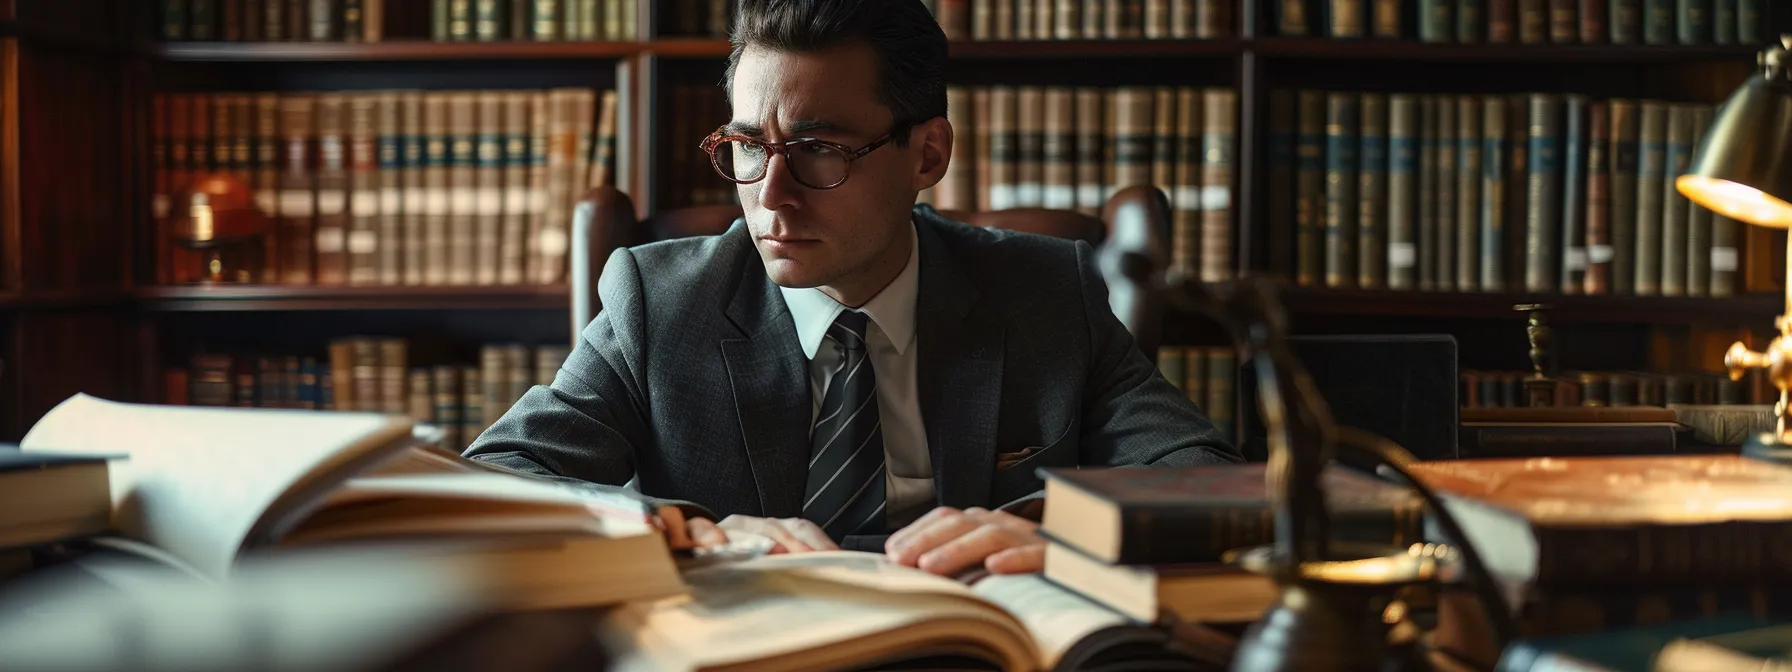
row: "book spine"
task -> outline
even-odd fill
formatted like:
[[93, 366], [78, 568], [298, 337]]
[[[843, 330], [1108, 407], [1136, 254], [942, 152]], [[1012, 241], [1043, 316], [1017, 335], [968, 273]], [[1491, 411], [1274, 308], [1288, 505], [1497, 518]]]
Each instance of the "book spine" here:
[[1712, 7], [1711, 14], [1713, 31], [1712, 36], [1714, 44], [1729, 45], [1738, 43], [1738, 31], [1737, 0], [1712, 0]]
[[1693, 45], [1711, 43], [1713, 39], [1712, 15], [1710, 4], [1713, 0], [1678, 0], [1676, 16], [1677, 36], [1679, 44]]
[[1609, 36], [1611, 44], [1635, 44], [1642, 41], [1642, 4], [1645, 0], [1607, 0], [1610, 9], [1609, 18]]
[[504, 178], [504, 144], [503, 93], [488, 90], [479, 92], [475, 97], [476, 112], [474, 140], [474, 236], [473, 283], [481, 285], [496, 285], [499, 280], [503, 250]]
[[1457, 120], [1456, 269], [1456, 290], [1470, 293], [1481, 288], [1480, 252], [1482, 207], [1482, 188], [1486, 171], [1483, 165], [1483, 141], [1482, 102], [1478, 97], [1463, 95], [1456, 98]]
[[[1417, 132], [1419, 147], [1416, 194], [1416, 232], [1412, 241], [1417, 262], [1416, 275], [1416, 287], [1422, 291], [1435, 291], [1437, 287], [1437, 261], [1434, 242], [1438, 234], [1437, 191], [1438, 163], [1438, 113], [1436, 96], [1418, 95], [1419, 124]], [[1390, 261], [1395, 255], [1390, 250]]]
[[[1109, 95], [1101, 89], [1080, 86], [1075, 93], [1076, 154], [1075, 179], [1078, 211], [1087, 215], [1099, 215], [1106, 199], [1105, 175], [1106, 153], [1112, 149], [1105, 143], [1112, 120], [1109, 114]], [[974, 189], [976, 173], [972, 173], [966, 178]], [[973, 102], [984, 101], [982, 96], [973, 96]], [[986, 138], [981, 132], [973, 136], [979, 140]], [[969, 201], [967, 207], [974, 205], [976, 201]]]
[[1610, 267], [1612, 295], [1636, 295], [1639, 195], [1641, 150], [1639, 105], [1635, 100], [1611, 99], [1610, 103], [1611, 123], [1610, 141], [1612, 149], [1609, 186], [1610, 204], [1608, 222], [1613, 253]]
[[1529, 99], [1527, 208], [1525, 234], [1525, 286], [1529, 292], [1556, 292], [1564, 266], [1557, 258], [1558, 245], [1562, 239], [1562, 181], [1564, 173], [1559, 145], [1562, 141], [1561, 107], [1555, 95], [1534, 93]]
[[1559, 242], [1562, 255], [1558, 284], [1563, 294], [1578, 294], [1583, 292], [1588, 261], [1586, 247], [1586, 222], [1588, 215], [1588, 195], [1585, 188], [1588, 181], [1587, 159], [1588, 151], [1588, 97], [1580, 94], [1569, 94], [1563, 97], [1563, 141], [1561, 153], [1562, 178], [1558, 184], [1562, 205], [1559, 216], [1560, 230]]
[[1637, 217], [1635, 231], [1634, 294], [1644, 296], [1653, 296], [1661, 294], [1663, 236], [1668, 114], [1668, 105], [1658, 101], [1644, 101], [1641, 105], [1637, 175]]
[[1459, 43], [1472, 44], [1484, 42], [1490, 27], [1486, 12], [1486, 0], [1458, 0], [1455, 13], [1456, 27], [1456, 38]]
[[1365, 36], [1365, 11], [1364, 0], [1325, 0], [1327, 12], [1328, 36], [1333, 39], [1357, 39]]
[[[1130, 508], [1122, 512], [1121, 549], [1117, 557], [1107, 559], [1111, 564], [1128, 565], [1165, 564], [1218, 561], [1225, 552], [1233, 549], [1274, 543], [1274, 511], [1267, 507], [1190, 506], [1184, 505]], [[1423, 530], [1421, 508], [1414, 503], [1375, 509], [1335, 509], [1332, 513], [1332, 538], [1404, 546], [1422, 541]]]
[[1360, 128], [1358, 99], [1353, 92], [1330, 92], [1327, 99], [1325, 173], [1324, 188], [1325, 272], [1326, 287], [1351, 287], [1355, 280], [1357, 204], [1358, 134]]
[[405, 171], [402, 154], [404, 145], [400, 96], [392, 92], [378, 93], [376, 130], [377, 158], [376, 191], [379, 203], [376, 227], [377, 271], [377, 284], [395, 286], [403, 283], [404, 264], [403, 243], [404, 239], [403, 182]]
[[1588, 44], [1602, 44], [1607, 42], [1610, 36], [1607, 26], [1610, 9], [1607, 4], [1610, 0], [1579, 0], [1579, 36], [1580, 42]]
[[[1683, 196], [1678, 196], [1687, 212], [1686, 267], [1686, 294], [1690, 296], [1706, 296], [1710, 294], [1712, 283], [1712, 260], [1714, 248], [1712, 241], [1713, 212]], [[1689, 122], [1692, 133], [1687, 150], [1688, 157], [1701, 140], [1711, 122], [1714, 113], [1712, 107], [1696, 105], [1689, 107]], [[1688, 161], [1682, 161], [1682, 172]]]
[[451, 234], [450, 216], [451, 208], [449, 98], [450, 94], [441, 92], [423, 93], [424, 195], [423, 268], [425, 285], [449, 285], [451, 263], [449, 257]]
[[1192, 87], [1180, 87], [1176, 106], [1177, 118], [1174, 129], [1176, 137], [1175, 185], [1170, 191], [1172, 244], [1182, 246], [1172, 248], [1173, 254], [1178, 254], [1185, 265], [1197, 262], [1200, 257], [1199, 243], [1202, 227], [1202, 185], [1205, 156], [1203, 144], [1205, 123], [1201, 91]]
[[313, 186], [315, 159], [315, 96], [302, 95], [283, 95], [281, 99], [281, 133], [284, 140], [278, 209], [279, 220], [282, 283], [287, 284], [311, 284], [313, 277], [315, 192]]
[[1438, 291], [1452, 291], [1458, 289], [1456, 266], [1457, 229], [1458, 157], [1459, 150], [1457, 113], [1458, 107], [1453, 96], [1438, 94], [1435, 98], [1438, 115], [1437, 126], [1437, 174], [1434, 181], [1436, 187], [1435, 216], [1435, 241], [1427, 245], [1435, 258], [1436, 286]]
[[1046, 165], [1044, 154], [1045, 126], [1044, 88], [1036, 86], [1022, 86], [1015, 89], [1016, 113], [1013, 207], [1032, 208], [1042, 207]]
[[1643, 12], [1642, 17], [1642, 34], [1644, 43], [1656, 45], [1675, 43], [1675, 0], [1641, 0]]
[[473, 285], [476, 279], [480, 196], [478, 189], [477, 156], [478, 109], [476, 95], [470, 92], [451, 92], [447, 98], [448, 166], [446, 283], [452, 285]]
[[1487, 292], [1504, 291], [1506, 284], [1504, 269], [1507, 208], [1509, 199], [1506, 160], [1511, 147], [1508, 143], [1507, 104], [1502, 96], [1488, 96], [1482, 100], [1482, 131], [1480, 152], [1481, 178], [1478, 263], [1479, 267], [1479, 290]]
[[1456, 28], [1454, 18], [1457, 0], [1419, 0], [1419, 20], [1418, 24], [1420, 40], [1426, 43], [1450, 43], [1456, 41]]
[[1750, 45], [1763, 43], [1762, 0], [1737, 0], [1737, 37], [1740, 44]]
[[1662, 226], [1660, 236], [1660, 294], [1666, 296], [1684, 296], [1687, 292], [1689, 225], [1689, 200], [1679, 193], [1673, 177], [1684, 173], [1692, 150], [1691, 106], [1669, 104], [1667, 111], [1664, 158], [1665, 169], [1661, 182]]
[[1295, 189], [1296, 265], [1296, 283], [1301, 286], [1318, 286], [1325, 276], [1327, 254], [1326, 205], [1324, 180], [1327, 164], [1327, 97], [1322, 91], [1301, 90], [1297, 92]]
[[1577, 0], [1549, 0], [1549, 42], [1557, 44], [1571, 44], [1576, 42], [1578, 38], [1577, 23], [1578, 13]]
[[529, 132], [532, 110], [530, 96], [524, 92], [505, 92], [504, 96], [503, 127], [503, 212], [500, 227], [500, 260], [498, 282], [504, 285], [524, 284], [527, 255], [526, 251], [529, 209]]
[[1233, 238], [1232, 206], [1232, 188], [1235, 160], [1236, 94], [1231, 88], [1206, 88], [1202, 93], [1204, 130], [1202, 137], [1204, 153], [1200, 211], [1202, 216], [1200, 259], [1201, 279], [1206, 282], [1225, 281], [1233, 276], [1232, 242]]
[[1289, 37], [1299, 37], [1311, 34], [1311, 19], [1307, 12], [1305, 0], [1276, 0], [1274, 6], [1277, 11], [1276, 22], [1278, 35]]
[[1359, 129], [1357, 211], [1355, 252], [1356, 286], [1365, 289], [1379, 289], [1385, 287], [1387, 279], [1386, 256], [1388, 240], [1387, 230], [1388, 198], [1386, 191], [1389, 168], [1389, 108], [1387, 95], [1378, 93], [1361, 93], [1359, 97]]
[[350, 217], [347, 241], [349, 285], [374, 285], [380, 281], [380, 249], [379, 244], [381, 220], [377, 125], [380, 112], [378, 94], [360, 93], [349, 96], [348, 152], [349, 202]]
[[1610, 226], [1612, 195], [1610, 184], [1612, 177], [1612, 125], [1607, 101], [1591, 101], [1588, 106], [1587, 117], [1588, 138], [1585, 187], [1586, 209], [1585, 237], [1587, 268], [1583, 282], [1584, 292], [1590, 295], [1603, 295], [1611, 293], [1613, 253]]
[[428, 146], [430, 139], [426, 130], [424, 94], [416, 91], [408, 91], [400, 94], [400, 119], [402, 206], [403, 216], [402, 235], [402, 284], [413, 286], [427, 284], [427, 242], [429, 229], [433, 227], [430, 203], [429, 160]]

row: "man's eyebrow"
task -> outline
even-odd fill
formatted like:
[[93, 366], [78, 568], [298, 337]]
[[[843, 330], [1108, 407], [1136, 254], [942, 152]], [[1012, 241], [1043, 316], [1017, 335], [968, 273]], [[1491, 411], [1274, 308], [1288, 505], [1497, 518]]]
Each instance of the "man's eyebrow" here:
[[[810, 133], [818, 131], [836, 131], [841, 130], [837, 124], [820, 120], [798, 120], [787, 125], [785, 129], [786, 134], [796, 135]], [[759, 124], [745, 121], [732, 121], [723, 126], [723, 133], [730, 135], [741, 135], [751, 137], [760, 137], [764, 135], [763, 129]]]

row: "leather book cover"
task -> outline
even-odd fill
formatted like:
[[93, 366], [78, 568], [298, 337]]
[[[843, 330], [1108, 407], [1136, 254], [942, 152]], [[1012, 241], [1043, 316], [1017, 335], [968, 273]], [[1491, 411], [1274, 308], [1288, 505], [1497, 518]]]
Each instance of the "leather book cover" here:
[[[1268, 195], [1269, 269], [1274, 276], [1284, 281], [1293, 278], [1295, 245], [1295, 217], [1296, 203], [1300, 196], [1295, 183], [1295, 92], [1289, 89], [1274, 89], [1269, 93], [1268, 180], [1265, 185]], [[1185, 154], [1178, 169], [1178, 189], [1182, 188], [1191, 171]]]
[[1608, 0], [1579, 0], [1579, 23], [1578, 30], [1581, 43], [1590, 44], [1602, 44], [1607, 42], [1610, 36], [1607, 27], [1607, 19], [1609, 12], [1607, 4]]
[[1389, 289], [1410, 290], [1414, 288], [1418, 261], [1416, 224], [1418, 199], [1416, 186], [1421, 152], [1419, 135], [1422, 122], [1416, 95], [1403, 93], [1389, 95], [1389, 110], [1386, 203], [1386, 244], [1383, 255], [1385, 262], [1384, 280]]
[[1327, 98], [1324, 91], [1304, 89], [1296, 92], [1294, 195], [1296, 200], [1294, 213], [1295, 241], [1295, 278], [1298, 286], [1320, 286], [1324, 279], [1326, 265], [1325, 190]]
[[[1198, 240], [1202, 225], [1202, 186], [1205, 154], [1203, 148], [1205, 129], [1204, 108], [1200, 90], [1192, 87], [1180, 87], [1175, 105], [1176, 118], [1173, 122], [1174, 140], [1165, 148], [1174, 153], [1174, 176], [1162, 187], [1170, 201], [1173, 240], [1188, 244]], [[1192, 244], [1187, 247], [1176, 247], [1174, 252], [1178, 264], [1196, 264], [1200, 258], [1199, 244]]]
[[1529, 98], [1529, 121], [1526, 134], [1528, 142], [1526, 192], [1523, 233], [1524, 249], [1524, 286], [1527, 291], [1545, 293], [1558, 291], [1560, 277], [1562, 273], [1561, 240], [1564, 167], [1561, 146], [1563, 139], [1563, 111], [1560, 97], [1552, 94], [1532, 94]]
[[1610, 107], [1606, 101], [1590, 101], [1587, 111], [1587, 128], [1588, 134], [1585, 186], [1585, 242], [1587, 266], [1583, 280], [1584, 293], [1591, 295], [1603, 295], [1611, 292], [1613, 253], [1610, 225], [1611, 203], [1612, 153]]
[[1735, 455], [1675, 455], [1523, 458], [1422, 462], [1409, 466], [1414, 475], [1438, 492], [1495, 574], [1546, 586], [1580, 583], [1618, 584], [1644, 582], [1747, 581], [1792, 576], [1792, 469]]
[[1556, 188], [1562, 201], [1558, 216], [1560, 235], [1558, 239], [1561, 258], [1557, 278], [1558, 286], [1563, 294], [1579, 294], [1583, 292], [1587, 265], [1586, 238], [1587, 203], [1588, 113], [1589, 98], [1581, 94], [1562, 95], [1563, 105], [1562, 113], [1561, 178]]
[[1679, 193], [1673, 178], [1685, 172], [1692, 150], [1691, 106], [1670, 103], [1667, 107], [1664, 160], [1665, 172], [1661, 183], [1662, 203], [1660, 294], [1664, 296], [1684, 296], [1687, 292], [1689, 221], [1689, 200]]
[[1437, 108], [1437, 149], [1435, 185], [1435, 238], [1428, 246], [1434, 250], [1436, 290], [1446, 292], [1458, 289], [1458, 279], [1456, 269], [1457, 203], [1460, 186], [1458, 177], [1459, 149], [1457, 114], [1458, 108], [1454, 96], [1442, 94], [1435, 96]]
[[1075, 179], [1074, 120], [1075, 105], [1071, 88], [1054, 86], [1044, 89], [1043, 130], [1041, 152], [1043, 183], [1040, 205], [1046, 208], [1072, 210], [1076, 205]]
[[1457, 157], [1456, 230], [1455, 235], [1456, 291], [1467, 292], [1482, 289], [1481, 258], [1483, 187], [1487, 168], [1483, 163], [1483, 104], [1480, 96], [1460, 95], [1456, 97], [1457, 119]]
[[1637, 176], [1637, 215], [1635, 231], [1634, 294], [1641, 296], [1661, 295], [1662, 269], [1662, 246], [1665, 209], [1668, 138], [1669, 104], [1656, 100], [1646, 100], [1641, 103]]
[[1203, 164], [1201, 210], [1200, 277], [1205, 282], [1222, 282], [1234, 276], [1233, 250], [1234, 228], [1232, 213], [1234, 173], [1235, 169], [1237, 97], [1235, 89], [1220, 87], [1211, 87], [1203, 90]]
[[504, 158], [504, 134], [506, 130], [503, 114], [504, 93], [492, 89], [475, 93], [476, 119], [474, 137], [474, 187], [471, 191], [475, 194], [473, 283], [481, 285], [498, 285], [501, 269], [505, 173]]
[[[1689, 296], [1706, 296], [1711, 294], [1713, 250], [1712, 235], [1714, 212], [1681, 195], [1680, 202], [1687, 211], [1686, 264], [1686, 281], [1685, 294]], [[1688, 159], [1701, 141], [1713, 118], [1714, 108], [1706, 105], [1690, 105], [1688, 114], [1691, 133], [1687, 149]]]
[[1016, 207], [1031, 208], [1041, 207], [1043, 200], [1046, 164], [1044, 153], [1045, 125], [1044, 89], [1038, 86], [1020, 86], [1015, 89], [1016, 110], [1015, 159], [1015, 176], [1012, 205]]
[[1358, 163], [1359, 102], [1355, 92], [1329, 92], [1325, 124], [1324, 230], [1325, 238], [1324, 272], [1325, 286], [1335, 288], [1351, 287], [1355, 282], [1357, 203], [1358, 180], [1356, 174]]
[[1437, 96], [1429, 94], [1417, 95], [1419, 117], [1417, 135], [1419, 146], [1416, 186], [1415, 234], [1413, 240], [1417, 262], [1416, 273], [1416, 286], [1421, 291], [1436, 291], [1438, 285], [1436, 243], [1438, 233], [1438, 193], [1439, 113]]
[[1075, 136], [1074, 182], [1076, 193], [1076, 211], [1096, 217], [1105, 203], [1105, 184], [1107, 141], [1111, 136], [1108, 131], [1111, 120], [1108, 113], [1109, 96], [1106, 91], [1092, 87], [1078, 87], [1075, 92]]
[[1610, 295], [1635, 295], [1637, 272], [1637, 248], [1639, 200], [1639, 170], [1641, 151], [1639, 102], [1631, 99], [1613, 99], [1609, 101], [1611, 121], [1610, 133], [1611, 155], [1609, 188], [1610, 206], [1607, 217], [1610, 244], [1613, 252], [1610, 265]]
[[1380, 93], [1366, 92], [1359, 94], [1358, 171], [1357, 207], [1354, 214], [1356, 235], [1355, 250], [1356, 286], [1363, 289], [1382, 289], [1386, 284], [1387, 226], [1388, 204], [1387, 186], [1389, 165], [1389, 118], [1388, 95]]
[[[1232, 465], [1142, 469], [1041, 469], [1040, 476], [1046, 480], [1048, 505], [1040, 530], [1059, 540], [1108, 563], [1130, 565], [1217, 561], [1225, 551], [1273, 542], [1273, 514], [1268, 500], [1263, 462]], [[1323, 476], [1333, 520], [1333, 538], [1403, 545], [1421, 541], [1422, 502], [1409, 490], [1347, 469], [1331, 468]]]

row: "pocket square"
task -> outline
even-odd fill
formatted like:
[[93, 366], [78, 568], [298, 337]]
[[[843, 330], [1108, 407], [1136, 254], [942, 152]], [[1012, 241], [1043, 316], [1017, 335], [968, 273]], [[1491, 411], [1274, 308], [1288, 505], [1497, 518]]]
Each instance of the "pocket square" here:
[[1004, 469], [1013, 465], [1040, 451], [1040, 447], [1026, 447], [1019, 451], [1015, 452], [998, 452], [996, 456], [996, 469]]

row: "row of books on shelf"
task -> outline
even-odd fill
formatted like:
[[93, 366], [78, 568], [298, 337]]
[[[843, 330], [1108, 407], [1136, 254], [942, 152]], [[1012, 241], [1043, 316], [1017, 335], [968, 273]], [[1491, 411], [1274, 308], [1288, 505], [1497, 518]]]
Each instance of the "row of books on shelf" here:
[[1597, 99], [1578, 94], [1469, 95], [1283, 90], [1271, 94], [1269, 208], [1272, 266], [1292, 269], [1297, 285], [1396, 290], [1686, 296], [1728, 296], [1745, 290], [1743, 279], [1770, 266], [1771, 245], [1746, 243], [1759, 237], [1734, 220], [1720, 216], [1680, 195], [1675, 185], [1713, 114], [1711, 106], [1644, 99]]
[[201, 268], [196, 251], [182, 248], [167, 235], [172, 204], [198, 175], [230, 175], [253, 190], [255, 206], [270, 224], [253, 281], [272, 284], [367, 285], [550, 285], [564, 282], [573, 208], [586, 187], [614, 183], [616, 92], [577, 88], [545, 90], [167, 93], [155, 96], [153, 122], [154, 213], [165, 229], [159, 240], [163, 282], [183, 283]]
[[927, 0], [948, 39], [981, 41], [1046, 40], [1218, 39], [1234, 37], [1239, 3], [1234, 0]]
[[1238, 372], [1237, 360], [1232, 347], [1205, 347], [1165, 346], [1158, 349], [1157, 360], [1159, 372], [1169, 382], [1182, 390], [1213, 423], [1223, 436], [1236, 440], [1235, 398]]
[[1565, 0], [1286, 0], [1269, 0], [1274, 13], [1272, 28], [1278, 35], [1292, 37], [1414, 39], [1428, 43], [1547, 44], [1643, 44], [1654, 45], [1755, 44], [1762, 38], [1764, 0]]
[[415, 360], [408, 339], [385, 337], [348, 337], [330, 342], [326, 356], [246, 353], [202, 353], [193, 355], [185, 367], [168, 367], [164, 372], [163, 404], [376, 412], [409, 416], [416, 422], [440, 427], [444, 433], [444, 449], [463, 449], [535, 385], [549, 385], [570, 352], [569, 346], [553, 345], [491, 344], [480, 347], [478, 363], [447, 361], [425, 364]]
[[[160, 0], [160, 36], [164, 41], [289, 42], [380, 42], [410, 26], [400, 26], [401, 20], [418, 14], [428, 21], [428, 39], [441, 42], [552, 41], [622, 41], [638, 39], [637, 0], [394, 0], [390, 4], [385, 0]], [[409, 10], [428, 2], [421, 15]]]
[[952, 158], [943, 180], [919, 198], [942, 209], [983, 211], [1025, 207], [1068, 209], [1098, 216], [1105, 199], [1124, 186], [1154, 184], [1169, 198], [1172, 214], [1171, 263], [1199, 271], [1204, 280], [1219, 281], [1232, 275], [1232, 196], [1237, 126], [1236, 91], [1230, 88], [1164, 87], [948, 86], [948, 116], [956, 132]]
[[[1774, 404], [1779, 392], [1755, 375], [1732, 381], [1725, 373], [1701, 372], [1626, 371], [1570, 371], [1547, 377], [1553, 381], [1551, 401], [1555, 407], [1602, 406], [1749, 405]], [[1536, 375], [1530, 371], [1464, 370], [1458, 374], [1461, 382], [1460, 404], [1466, 408], [1511, 408], [1530, 406], [1526, 382]]]

